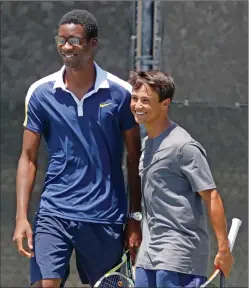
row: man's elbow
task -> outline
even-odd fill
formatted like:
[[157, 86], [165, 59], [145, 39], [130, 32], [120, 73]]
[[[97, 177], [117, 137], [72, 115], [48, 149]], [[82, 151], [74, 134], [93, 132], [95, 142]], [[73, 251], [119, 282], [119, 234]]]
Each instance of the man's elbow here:
[[208, 204], [209, 204], [214, 201], [221, 201], [221, 198], [217, 190], [215, 189], [210, 189], [212, 190], [207, 190], [199, 192], [200, 195], [204, 201]]
[[210, 191], [210, 194], [211, 200], [216, 200], [214, 201], [219, 200], [221, 199], [221, 198], [217, 190], [215, 189], [214, 189]]
[[26, 166], [28, 168], [33, 168], [37, 169], [38, 165], [38, 163], [36, 157], [31, 157], [33, 156], [28, 153], [22, 153], [19, 159], [19, 161], [18, 166], [22, 167]]

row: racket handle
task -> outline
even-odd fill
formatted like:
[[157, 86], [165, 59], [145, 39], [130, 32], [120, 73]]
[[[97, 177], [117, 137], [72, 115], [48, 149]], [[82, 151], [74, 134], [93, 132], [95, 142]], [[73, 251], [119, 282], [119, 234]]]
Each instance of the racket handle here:
[[221, 273], [220, 276], [220, 288], [224, 288], [225, 286], [225, 277], [222, 271], [219, 273]]
[[232, 252], [234, 245], [238, 232], [239, 229], [242, 223], [242, 221], [241, 220], [237, 218], [233, 218], [232, 220], [232, 224], [229, 232], [228, 239], [229, 239], [230, 251]]
[[[229, 231], [228, 237], [229, 241], [230, 251], [232, 252], [237, 235], [240, 227], [242, 223], [242, 221], [241, 220], [237, 218], [233, 218], [232, 221], [231, 227]], [[225, 277], [222, 271], [220, 271], [220, 288], [226, 287], [225, 286]]]
[[130, 254], [128, 250], [127, 255], [127, 273], [129, 278], [133, 280], [134, 280], [133, 277], [132, 272], [132, 268]]

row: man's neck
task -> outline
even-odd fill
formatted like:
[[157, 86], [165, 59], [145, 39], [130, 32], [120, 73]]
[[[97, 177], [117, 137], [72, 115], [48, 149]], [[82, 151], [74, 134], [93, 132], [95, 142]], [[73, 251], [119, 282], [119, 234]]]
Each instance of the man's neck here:
[[91, 62], [83, 68], [81, 69], [74, 69], [66, 66], [64, 78], [65, 86], [70, 90], [77, 90], [88, 91], [92, 86], [95, 82], [96, 76], [95, 67], [93, 62]]
[[163, 120], [161, 118], [160, 121], [155, 121], [154, 123], [146, 125], [144, 125], [147, 132], [148, 137], [151, 138], [155, 138], [157, 137], [167, 129], [170, 127], [171, 123], [168, 117], [167, 118]]

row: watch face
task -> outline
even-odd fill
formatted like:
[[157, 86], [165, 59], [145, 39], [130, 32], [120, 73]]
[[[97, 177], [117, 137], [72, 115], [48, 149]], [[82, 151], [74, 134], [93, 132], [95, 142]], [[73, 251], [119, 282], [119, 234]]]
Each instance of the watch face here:
[[134, 214], [133, 212], [133, 217], [132, 218], [138, 221], [141, 221], [142, 219], [142, 213], [140, 212], [135, 212]]

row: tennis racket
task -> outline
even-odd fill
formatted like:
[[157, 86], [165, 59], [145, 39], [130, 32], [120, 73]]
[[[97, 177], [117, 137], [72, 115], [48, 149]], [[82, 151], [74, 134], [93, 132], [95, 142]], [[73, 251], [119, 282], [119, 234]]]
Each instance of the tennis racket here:
[[[206, 282], [199, 287], [218, 287], [222, 288], [225, 287], [225, 278], [221, 270], [220, 269], [216, 269]], [[232, 219], [232, 224], [229, 232], [228, 239], [229, 239], [230, 251], [232, 252], [234, 245], [238, 232], [239, 229], [242, 223], [243, 222], [239, 219], [235, 218]], [[220, 282], [219, 286], [218, 286], [213, 283], [212, 283], [219, 275], [220, 277]]]
[[[109, 271], [97, 281], [94, 287], [109, 288], [130, 287], [134, 287], [134, 281], [132, 273], [132, 268], [129, 251], [127, 249], [123, 255], [120, 263]], [[123, 273], [119, 272], [120, 268], [126, 264], [126, 272]]]

